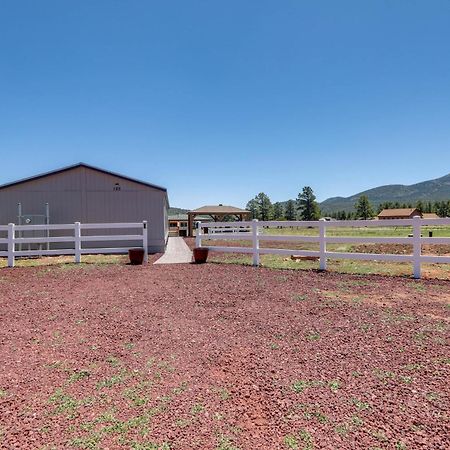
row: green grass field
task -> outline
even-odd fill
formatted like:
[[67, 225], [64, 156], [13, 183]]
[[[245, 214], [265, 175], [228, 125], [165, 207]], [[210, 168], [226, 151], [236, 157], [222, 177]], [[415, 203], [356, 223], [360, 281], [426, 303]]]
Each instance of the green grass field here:
[[[406, 263], [366, 261], [346, 260], [329, 260], [326, 269], [333, 272], [351, 274], [376, 274], [390, 276], [399, 276], [412, 277], [412, 263]], [[260, 259], [261, 266], [274, 269], [299, 270], [318, 270], [319, 266], [318, 262], [314, 261], [295, 261], [287, 257], [275, 255], [262, 255]], [[450, 280], [450, 264], [422, 264], [422, 276], [425, 278], [432, 278]], [[231, 254], [225, 255], [221, 255], [212, 253], [208, 260], [213, 263], [220, 263], [252, 265], [252, 257], [248, 255]]]
[[[331, 227], [331, 226], [326, 229], [327, 236], [344, 236], [367, 237], [406, 237], [412, 233], [412, 227], [362, 227], [358, 228], [336, 227]], [[318, 236], [318, 228], [307, 228], [294, 227], [290, 228], [264, 228], [264, 234], [275, 235], [293, 235]], [[450, 226], [425, 226], [421, 228], [423, 237], [428, 237], [428, 232], [432, 231], [434, 237], [450, 237]]]
[[[116, 264], [124, 264], [128, 263], [128, 256], [124, 255], [103, 255], [99, 254], [97, 255], [82, 255], [82, 264], [74, 264], [74, 256], [60, 256], [24, 258], [16, 258], [15, 263], [15, 267], [26, 267], [59, 266], [63, 269], [76, 269], [82, 267]], [[7, 258], [0, 258], [0, 268], [7, 268]]]
[[[412, 263], [405, 263], [345, 260], [328, 260], [328, 270], [342, 273], [361, 274], [378, 274], [396, 276], [412, 276]], [[367, 227], [355, 228], [331, 227], [327, 230], [327, 236], [380, 237], [406, 237], [413, 232], [411, 227]], [[275, 255], [261, 255], [261, 266], [277, 269], [296, 269], [307, 270], [318, 269], [318, 261], [294, 261], [290, 257]], [[291, 228], [263, 228], [263, 235], [279, 235], [318, 236], [318, 228], [306, 228], [295, 227]], [[423, 276], [433, 278], [450, 279], [450, 264], [423, 264], [422, 269]], [[259, 247], [288, 248], [302, 250], [319, 250], [319, 243], [288, 242], [272, 242], [262, 241]], [[411, 253], [412, 247], [408, 245], [388, 244], [381, 246], [377, 244], [368, 244], [364, 251], [384, 253]], [[217, 254], [213, 252], [209, 259], [213, 262], [222, 262], [236, 264], [251, 264], [251, 256], [236, 254]], [[433, 231], [433, 237], [450, 237], [450, 226], [431, 227], [425, 226], [422, 229], [422, 235], [428, 238], [428, 232]], [[361, 251], [359, 244], [327, 244], [327, 249], [331, 251], [344, 252], [354, 252]], [[204, 245], [218, 245], [251, 247], [251, 241], [247, 240], [231, 241], [211, 241], [204, 241]], [[424, 252], [428, 254], [450, 254], [450, 245], [446, 248], [435, 249], [433, 245], [428, 245]]]

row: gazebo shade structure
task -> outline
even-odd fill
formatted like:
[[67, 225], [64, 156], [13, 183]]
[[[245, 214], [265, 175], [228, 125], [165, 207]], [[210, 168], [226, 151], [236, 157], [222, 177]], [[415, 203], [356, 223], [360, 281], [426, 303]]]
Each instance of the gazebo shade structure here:
[[234, 217], [236, 221], [240, 221], [249, 220], [251, 216], [249, 211], [241, 209], [236, 207], [223, 205], [219, 204], [220, 205], [207, 205], [194, 210], [188, 211], [188, 220], [189, 236], [193, 236], [193, 227], [196, 216], [209, 216], [213, 221], [218, 222], [223, 221], [225, 217], [229, 216]]

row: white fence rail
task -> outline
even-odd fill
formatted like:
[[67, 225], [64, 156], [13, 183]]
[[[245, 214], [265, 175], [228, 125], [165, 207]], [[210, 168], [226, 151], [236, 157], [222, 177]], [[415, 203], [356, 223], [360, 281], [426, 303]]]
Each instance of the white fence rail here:
[[[128, 241], [140, 241], [144, 250], [144, 261], [148, 262], [148, 246], [147, 221], [135, 223], [84, 223], [76, 222], [72, 224], [21, 225], [16, 225], [12, 223], [5, 225], [0, 225], [0, 232], [7, 232], [7, 238], [0, 238], [0, 244], [6, 244], [8, 250], [4, 251], [0, 251], [0, 257], [8, 257], [8, 267], [14, 267], [16, 257], [31, 256], [43, 256], [74, 255], [75, 263], [81, 263], [81, 255], [86, 254], [115, 254], [127, 252], [128, 247], [102, 248], [83, 248], [83, 242]], [[46, 234], [51, 231], [72, 231], [73, 235], [52, 237], [48, 236], [36, 237], [19, 237], [15, 234], [18, 232], [22, 235], [24, 231], [29, 231], [42, 232]], [[51, 243], [69, 243], [73, 244], [69, 248], [26, 250], [22, 250], [22, 244], [49, 244]], [[139, 230], [139, 234], [84, 235], [82, 230], [99, 230], [106, 231], [111, 230]], [[16, 249], [16, 245], [19, 245], [19, 250]]]
[[219, 233], [251, 233], [253, 228], [249, 227], [229, 226], [225, 227], [218, 227], [212, 226], [210, 231], [208, 232], [216, 234]]
[[[196, 247], [202, 247], [202, 240], [252, 240], [252, 247], [207, 246], [211, 251], [240, 253], [248, 253], [253, 255], [253, 266], [259, 266], [261, 254], [290, 255], [295, 255], [319, 258], [320, 270], [327, 270], [327, 259], [342, 259], [411, 262], [413, 266], [413, 274], [415, 278], [421, 278], [421, 263], [450, 263], [450, 256], [442, 256], [422, 255], [421, 246], [425, 244], [445, 244], [450, 245], [450, 237], [421, 237], [421, 226], [439, 226], [450, 225], [450, 219], [422, 219], [417, 216], [411, 219], [380, 220], [356, 220], [327, 222], [327, 221], [260, 221], [256, 220], [238, 223], [243, 227], [251, 227], [251, 237], [245, 236], [239, 233], [215, 233], [210, 231], [214, 228], [222, 228], [230, 224], [226, 222], [199, 223], [197, 228]], [[343, 237], [327, 237], [326, 232], [327, 228], [346, 227], [400, 227], [412, 226], [412, 236], [408, 237]], [[328, 243], [382, 243], [411, 245], [413, 250], [411, 255], [337, 252], [327, 251]], [[260, 241], [308, 242], [319, 243], [319, 251], [307, 250], [260, 248]], [[261, 227], [281, 228], [300, 227], [314, 227], [319, 229], [319, 236], [281, 235], [261, 234]], [[208, 228], [208, 233], [203, 233], [203, 228]]]

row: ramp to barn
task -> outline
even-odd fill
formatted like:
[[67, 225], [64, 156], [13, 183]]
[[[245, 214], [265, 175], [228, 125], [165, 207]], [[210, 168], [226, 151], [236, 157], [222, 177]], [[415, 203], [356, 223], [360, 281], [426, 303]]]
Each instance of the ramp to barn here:
[[182, 237], [169, 237], [167, 246], [166, 251], [162, 257], [157, 260], [154, 264], [169, 264], [186, 263], [190, 263], [192, 259], [192, 252], [187, 245]]

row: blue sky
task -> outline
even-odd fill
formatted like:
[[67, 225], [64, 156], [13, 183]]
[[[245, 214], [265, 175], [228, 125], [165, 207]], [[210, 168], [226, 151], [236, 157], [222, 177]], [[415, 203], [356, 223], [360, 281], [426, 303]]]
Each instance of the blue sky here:
[[320, 200], [337, 195], [347, 195], [385, 183], [413, 183], [450, 173], [450, 2], [446, 0], [236, 1], [66, 0], [2, 0], [0, 7], [0, 183], [82, 161], [168, 187], [171, 205], [190, 208], [213, 203], [242, 205], [262, 190], [275, 201], [295, 197], [303, 185], [311, 185]]

